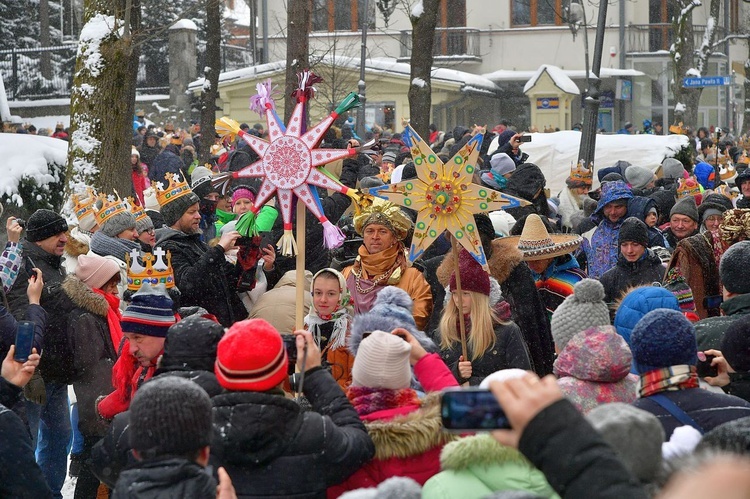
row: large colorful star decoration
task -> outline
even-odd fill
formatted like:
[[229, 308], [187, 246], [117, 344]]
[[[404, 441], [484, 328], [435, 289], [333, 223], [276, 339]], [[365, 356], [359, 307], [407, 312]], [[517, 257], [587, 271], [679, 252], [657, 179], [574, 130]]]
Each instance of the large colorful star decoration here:
[[318, 149], [319, 144], [327, 130], [341, 114], [359, 105], [358, 95], [353, 92], [324, 120], [306, 131], [306, 104], [314, 95], [313, 83], [321, 80], [308, 70], [299, 74], [299, 87], [293, 94], [297, 102], [287, 128], [275, 111], [270, 80], [257, 85], [258, 94], [251, 99], [251, 108], [266, 118], [270, 142], [240, 130], [237, 121], [224, 117], [216, 121], [217, 132], [223, 135], [238, 135], [259, 155], [260, 159], [237, 172], [215, 176], [214, 184], [219, 185], [233, 178], [254, 177], [263, 179], [250, 212], [257, 214], [263, 205], [276, 193], [284, 225], [284, 234], [279, 244], [282, 254], [291, 256], [298, 251], [292, 232], [292, 219], [293, 197], [297, 197], [319, 221], [323, 225], [325, 247], [330, 248], [340, 246], [345, 238], [339, 228], [328, 220], [324, 214], [316, 187], [334, 190], [350, 197], [357, 201], [358, 197], [356, 190], [347, 188], [322, 166], [328, 163], [355, 155], [370, 144], [358, 148], [338, 149]]
[[406, 125], [402, 138], [410, 148], [418, 178], [370, 189], [369, 193], [418, 212], [408, 259], [417, 260], [444, 230], [450, 232], [461, 246], [467, 250], [484, 269], [488, 270], [487, 261], [472, 214], [528, 205], [527, 201], [472, 183], [483, 136], [479, 133], [473, 137], [445, 164], [429, 146], [410, 126]]

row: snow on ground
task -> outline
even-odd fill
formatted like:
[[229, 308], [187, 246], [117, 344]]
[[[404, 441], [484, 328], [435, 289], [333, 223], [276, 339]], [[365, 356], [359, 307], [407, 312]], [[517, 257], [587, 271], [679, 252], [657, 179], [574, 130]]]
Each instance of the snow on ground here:
[[[598, 134], [596, 138], [595, 169], [612, 166], [619, 160], [624, 160], [633, 164], [656, 170], [664, 158], [672, 156], [689, 141], [685, 135], [606, 135]], [[565, 186], [565, 180], [569, 175], [571, 164], [577, 162], [581, 136], [579, 131], [563, 131], [552, 133], [532, 133], [532, 142], [521, 144], [521, 150], [529, 155], [528, 161], [539, 166], [546, 178], [548, 187], [552, 196], [556, 196]], [[594, 187], [598, 185], [595, 176]]]
[[47, 162], [53, 162], [63, 165], [67, 162], [67, 154], [68, 142], [59, 139], [23, 134], [14, 134], [0, 133], [0, 158], [3, 158], [3, 171], [0, 177], [0, 195], [8, 195], [16, 204], [21, 205], [22, 201], [17, 192], [20, 179], [25, 175], [34, 178], [38, 184], [45, 184], [54, 180], [48, 169]]

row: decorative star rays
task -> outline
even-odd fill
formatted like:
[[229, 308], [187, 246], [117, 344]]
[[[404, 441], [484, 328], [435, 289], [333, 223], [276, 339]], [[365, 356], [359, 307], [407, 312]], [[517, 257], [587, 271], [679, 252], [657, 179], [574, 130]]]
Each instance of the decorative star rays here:
[[476, 229], [473, 214], [501, 209], [529, 205], [527, 201], [472, 183], [472, 177], [476, 169], [476, 163], [483, 138], [481, 134], [475, 135], [445, 165], [429, 146], [408, 124], [402, 137], [410, 148], [418, 178], [371, 189], [371, 193], [394, 203], [417, 211], [417, 218], [408, 258], [413, 262], [446, 230], [452, 234], [460, 245], [466, 249], [484, 269], [488, 270], [487, 259]]
[[333, 161], [357, 154], [358, 149], [316, 149], [324, 134], [340, 114], [358, 105], [358, 96], [353, 92], [325, 119], [305, 133], [305, 105], [308, 93], [300, 92], [288, 127], [284, 127], [274, 108], [269, 83], [258, 84], [257, 106], [265, 113], [270, 142], [264, 140], [240, 130], [237, 122], [225, 117], [217, 121], [217, 129], [240, 136], [259, 155], [260, 159], [241, 170], [232, 174], [232, 178], [253, 177], [263, 179], [251, 211], [256, 215], [262, 206], [276, 193], [284, 224], [284, 232], [280, 245], [283, 254], [290, 255], [297, 253], [296, 243], [292, 234], [292, 218], [293, 194], [318, 218], [324, 229], [324, 241], [327, 248], [339, 246], [345, 238], [341, 232], [324, 214], [316, 187], [331, 189], [356, 199], [357, 193], [343, 185], [322, 166]]

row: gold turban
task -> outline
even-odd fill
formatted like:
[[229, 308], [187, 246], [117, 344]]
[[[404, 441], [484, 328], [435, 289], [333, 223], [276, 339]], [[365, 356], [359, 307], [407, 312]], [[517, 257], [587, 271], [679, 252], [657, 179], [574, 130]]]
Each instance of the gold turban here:
[[382, 225], [390, 229], [396, 236], [398, 240], [404, 240], [412, 226], [412, 221], [398, 206], [379, 198], [375, 198], [371, 206], [363, 209], [359, 214], [355, 215], [353, 220], [355, 230], [359, 235], [363, 235], [365, 228], [371, 224], [377, 224]]

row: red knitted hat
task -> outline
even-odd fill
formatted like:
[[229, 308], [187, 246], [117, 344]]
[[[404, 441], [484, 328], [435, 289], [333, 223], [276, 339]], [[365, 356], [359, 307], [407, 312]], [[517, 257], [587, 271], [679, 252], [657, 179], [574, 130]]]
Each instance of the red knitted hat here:
[[218, 344], [215, 368], [215, 374], [220, 385], [230, 391], [266, 391], [277, 386], [287, 377], [287, 357], [282, 338], [276, 329], [263, 319], [249, 319], [233, 324]]
[[[465, 249], [461, 249], [459, 256], [459, 268], [461, 280], [462, 291], [472, 291], [490, 296], [490, 282], [488, 273], [482, 267]], [[456, 287], [455, 270], [450, 277], [450, 291], [455, 293]]]

